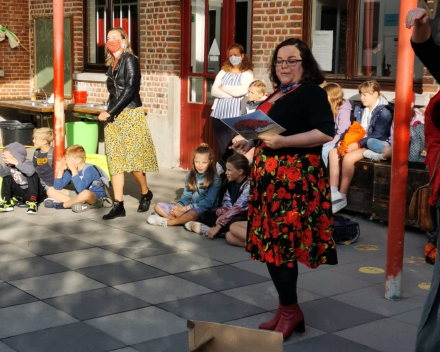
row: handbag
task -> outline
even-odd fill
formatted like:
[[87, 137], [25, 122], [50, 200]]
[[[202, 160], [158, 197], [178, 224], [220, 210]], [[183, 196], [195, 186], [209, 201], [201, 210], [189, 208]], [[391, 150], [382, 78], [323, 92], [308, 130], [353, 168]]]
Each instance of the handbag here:
[[435, 177], [440, 158], [440, 154], [439, 153], [435, 166], [434, 171], [432, 175], [429, 183], [417, 189], [414, 193], [411, 200], [409, 207], [409, 216], [415, 219], [418, 227], [425, 231], [434, 231], [436, 227], [435, 220], [434, 208], [429, 205], [429, 200], [433, 193], [432, 183]]
[[360, 230], [359, 223], [352, 220], [343, 216], [333, 214], [334, 224], [334, 228], [333, 237], [334, 241], [338, 244], [350, 244], [356, 242], [360, 235]]

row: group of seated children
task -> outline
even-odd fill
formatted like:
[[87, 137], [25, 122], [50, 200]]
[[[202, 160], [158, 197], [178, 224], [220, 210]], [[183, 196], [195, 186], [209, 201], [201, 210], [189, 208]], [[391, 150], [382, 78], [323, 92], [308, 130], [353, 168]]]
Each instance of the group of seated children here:
[[235, 154], [227, 159], [225, 172], [228, 182], [225, 190], [221, 190], [221, 183], [214, 166], [214, 152], [207, 144], [202, 143], [194, 152], [192, 156], [192, 166], [185, 179], [185, 185], [183, 193], [177, 203], [157, 203], [154, 208], [155, 214], [148, 217], [147, 222], [152, 225], [169, 226], [184, 225], [187, 230], [206, 235], [210, 238], [225, 236], [227, 241], [234, 245], [245, 246], [245, 233], [243, 237], [242, 231], [232, 231], [231, 225], [237, 222], [246, 220], [249, 201], [249, 182], [248, 178], [250, 171], [249, 160], [241, 154]]
[[[54, 154], [51, 145], [53, 138], [53, 131], [49, 128], [34, 129], [33, 140], [35, 150], [32, 161], [27, 159], [27, 150], [22, 144], [15, 142], [8, 145], [3, 149], [2, 156], [5, 166], [0, 165], [0, 177], [2, 177], [0, 212], [12, 212], [15, 206], [28, 207], [27, 214], [38, 214], [38, 204], [44, 201], [45, 206], [49, 208], [62, 209], [70, 208], [75, 212], [82, 212], [92, 208], [98, 208], [102, 206], [105, 195], [105, 191], [98, 171], [90, 165], [85, 163], [85, 150], [80, 145], [73, 145], [65, 150], [63, 158], [58, 162], [55, 177], [53, 166]], [[72, 181], [74, 190], [63, 189]]]
[[[374, 161], [380, 161], [392, 157], [393, 120], [394, 106], [388, 102], [381, 93], [379, 84], [375, 81], [366, 81], [359, 86], [361, 104], [353, 107], [353, 103], [348, 100], [344, 100], [342, 88], [337, 83], [328, 83], [324, 88], [328, 95], [328, 99], [335, 119], [335, 139], [323, 146], [322, 157], [329, 169], [333, 214], [347, 206], [347, 193], [354, 174], [355, 163], [364, 158]], [[420, 110], [414, 108], [416, 94], [412, 94], [412, 101], [411, 140], [409, 161], [423, 161], [420, 156], [421, 151], [424, 147], [423, 126], [423, 117]], [[411, 157], [411, 153], [415, 153], [415, 157]]]

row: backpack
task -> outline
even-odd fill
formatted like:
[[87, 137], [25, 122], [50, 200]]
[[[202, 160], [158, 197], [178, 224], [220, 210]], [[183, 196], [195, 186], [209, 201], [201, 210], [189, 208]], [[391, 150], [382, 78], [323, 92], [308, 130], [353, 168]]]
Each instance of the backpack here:
[[347, 245], [356, 242], [360, 235], [360, 230], [359, 223], [343, 216], [333, 214], [334, 223], [334, 227], [333, 238], [337, 244], [343, 244]]
[[425, 261], [429, 264], [434, 265], [437, 253], [437, 246], [431, 243], [429, 243], [425, 246], [424, 253], [425, 257]]
[[92, 185], [97, 185], [103, 187], [105, 192], [105, 196], [103, 200], [103, 206], [109, 208], [113, 206], [113, 201], [109, 191], [110, 185], [110, 181], [106, 173], [99, 167], [95, 165], [89, 164], [85, 164], [84, 169], [83, 167], [84, 172], [89, 166], [93, 166], [100, 176], [101, 182], [100, 182], [96, 180], [92, 182]]
[[424, 156], [423, 151], [426, 147], [425, 142], [424, 125], [420, 123], [418, 125], [410, 127], [411, 135], [411, 139], [410, 143], [408, 160], [411, 162], [424, 162], [426, 153]]

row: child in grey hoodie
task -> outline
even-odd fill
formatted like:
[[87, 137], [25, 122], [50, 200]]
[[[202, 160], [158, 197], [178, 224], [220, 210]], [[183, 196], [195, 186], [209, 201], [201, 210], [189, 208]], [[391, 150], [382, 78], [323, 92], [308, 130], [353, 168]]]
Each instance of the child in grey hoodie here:
[[27, 213], [34, 215], [38, 213], [38, 203], [44, 199], [45, 193], [31, 160], [26, 160], [27, 154], [25, 147], [19, 143], [15, 142], [8, 145], [3, 149], [2, 156], [5, 165], [0, 165], [0, 175], [3, 179], [1, 190], [0, 212], [9, 212], [14, 210], [14, 203], [12, 200], [13, 197], [20, 198], [29, 205]]

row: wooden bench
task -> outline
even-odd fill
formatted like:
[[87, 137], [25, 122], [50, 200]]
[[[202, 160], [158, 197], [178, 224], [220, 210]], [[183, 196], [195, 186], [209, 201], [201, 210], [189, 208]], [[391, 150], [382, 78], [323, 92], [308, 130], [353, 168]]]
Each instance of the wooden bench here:
[[[388, 221], [391, 174], [391, 161], [377, 163], [365, 160], [361, 160], [356, 163], [354, 177], [351, 183], [347, 196], [348, 205], [345, 209], [370, 215], [375, 219]], [[407, 191], [406, 198], [406, 212], [405, 225], [416, 226], [415, 220], [408, 216], [408, 209], [411, 198], [416, 189], [429, 182], [429, 177], [428, 172], [424, 165], [419, 163], [410, 163], [408, 171]]]

